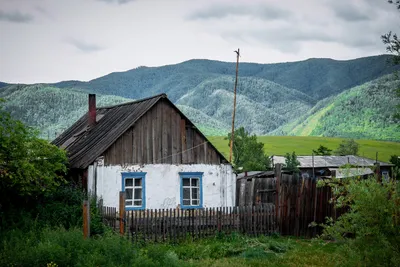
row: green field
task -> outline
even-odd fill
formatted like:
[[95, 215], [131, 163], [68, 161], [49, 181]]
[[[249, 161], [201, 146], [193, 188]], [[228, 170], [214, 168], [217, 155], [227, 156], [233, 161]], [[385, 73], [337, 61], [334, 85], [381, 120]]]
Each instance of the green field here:
[[[282, 155], [295, 151], [297, 155], [311, 155], [313, 149], [317, 149], [321, 145], [329, 148], [335, 150], [344, 139], [342, 138], [319, 137], [307, 136], [259, 136], [258, 140], [264, 143], [264, 150], [269, 155]], [[391, 155], [400, 154], [400, 142], [393, 142], [369, 140], [356, 140], [360, 145], [359, 155], [368, 158], [375, 159], [377, 151], [378, 153], [378, 160], [388, 162]], [[208, 138], [216, 147], [220, 151], [228, 158], [229, 150], [228, 141], [223, 139], [226, 137], [220, 136], [212, 136]]]

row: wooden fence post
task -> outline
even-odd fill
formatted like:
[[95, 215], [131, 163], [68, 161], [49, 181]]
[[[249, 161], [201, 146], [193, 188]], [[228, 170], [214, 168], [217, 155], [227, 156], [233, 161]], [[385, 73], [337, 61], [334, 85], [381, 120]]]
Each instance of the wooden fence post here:
[[282, 177], [282, 171], [281, 173], [282, 168], [282, 164], [278, 163], [275, 166], [276, 187], [276, 201], [275, 206], [276, 210], [276, 219], [277, 227], [279, 232], [281, 231], [281, 227], [280, 212], [281, 211], [280, 204], [280, 184]]
[[90, 237], [90, 203], [88, 200], [84, 200], [83, 203], [83, 234], [85, 239], [89, 237]]
[[119, 197], [119, 227], [120, 235], [123, 236], [125, 231], [125, 192], [121, 191], [120, 190]]

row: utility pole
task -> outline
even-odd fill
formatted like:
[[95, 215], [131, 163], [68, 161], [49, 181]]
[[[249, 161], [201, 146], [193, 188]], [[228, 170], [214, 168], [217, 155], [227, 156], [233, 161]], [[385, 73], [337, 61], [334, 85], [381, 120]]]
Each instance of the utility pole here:
[[231, 136], [230, 149], [230, 155], [229, 160], [232, 164], [232, 154], [234, 138], [234, 125], [235, 119], [236, 101], [236, 96], [238, 77], [238, 71], [240, 52], [239, 47], [237, 51], [233, 51], [237, 54], [236, 70], [236, 74], [234, 90], [234, 101], [233, 105], [232, 124]]

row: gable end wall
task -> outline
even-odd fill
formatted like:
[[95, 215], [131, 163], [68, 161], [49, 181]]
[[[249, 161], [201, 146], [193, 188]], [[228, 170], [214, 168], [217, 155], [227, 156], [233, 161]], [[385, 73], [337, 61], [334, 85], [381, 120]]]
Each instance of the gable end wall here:
[[185, 119], [165, 100], [161, 100], [156, 104], [136, 122], [134, 126], [129, 129], [110, 146], [103, 155], [105, 165], [144, 164], [218, 164], [222, 163], [222, 159], [215, 149], [199, 134], [190, 122]]

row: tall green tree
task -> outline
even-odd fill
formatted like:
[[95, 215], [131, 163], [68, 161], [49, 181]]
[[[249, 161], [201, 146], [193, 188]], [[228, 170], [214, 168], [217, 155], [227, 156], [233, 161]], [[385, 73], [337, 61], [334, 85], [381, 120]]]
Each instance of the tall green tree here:
[[[243, 127], [237, 128], [234, 133], [233, 152], [233, 165], [236, 170], [243, 171], [260, 171], [267, 170], [271, 168], [271, 161], [269, 157], [265, 154], [264, 149], [264, 145], [262, 142], [258, 142], [255, 134], [251, 135]], [[227, 140], [229, 140], [228, 145], [229, 147], [231, 138], [231, 134], [228, 134]]]
[[66, 171], [67, 156], [65, 151], [51, 144], [47, 141], [38, 138], [37, 133], [32, 128], [25, 126], [22, 122], [13, 119], [9, 113], [5, 111], [0, 102], [0, 200], [4, 203], [9, 197], [17, 195], [22, 196], [34, 196], [42, 193], [51, 191], [64, 182], [63, 175]]
[[[386, 51], [394, 55], [393, 60], [393, 64], [397, 65], [400, 64], [400, 41], [396, 33], [392, 33], [392, 31], [388, 31], [390, 32], [381, 36], [382, 41], [386, 46]], [[389, 3], [393, 5], [400, 11], [400, 0], [388, 0], [388, 4]], [[397, 108], [397, 112], [394, 117], [400, 120], [400, 105], [398, 105]], [[399, 98], [400, 98], [400, 88], [397, 88], [396, 93]]]
[[292, 154], [288, 153], [286, 153], [285, 157], [284, 155], [285, 159], [285, 164], [284, 169], [288, 171], [294, 172], [295, 173], [299, 173], [300, 171], [301, 170], [297, 167], [300, 166], [300, 162], [298, 161], [296, 153], [293, 150]]
[[359, 144], [353, 139], [346, 139], [348, 140], [343, 140], [342, 143], [339, 144], [338, 148], [334, 151], [335, 155], [343, 156], [350, 155], [358, 155], [359, 148]]
[[332, 153], [332, 149], [330, 149], [322, 145], [321, 144], [317, 150], [313, 150], [314, 155], [325, 156], [331, 155]]

